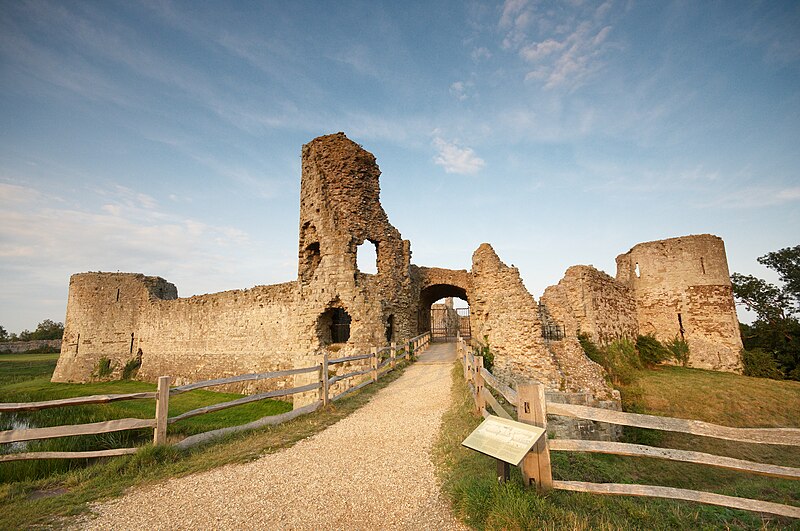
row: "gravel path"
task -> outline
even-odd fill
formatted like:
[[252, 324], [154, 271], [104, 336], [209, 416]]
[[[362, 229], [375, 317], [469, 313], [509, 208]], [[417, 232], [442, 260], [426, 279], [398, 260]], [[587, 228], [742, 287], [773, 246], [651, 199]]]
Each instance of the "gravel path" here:
[[110, 502], [93, 506], [96, 517], [80, 524], [87, 529], [466, 529], [453, 518], [446, 501], [440, 493], [430, 456], [443, 414], [450, 402], [451, 372], [455, 351], [453, 344], [434, 344], [402, 376], [375, 395], [368, 404], [331, 427], [284, 450], [245, 464], [232, 465], [134, 490]]

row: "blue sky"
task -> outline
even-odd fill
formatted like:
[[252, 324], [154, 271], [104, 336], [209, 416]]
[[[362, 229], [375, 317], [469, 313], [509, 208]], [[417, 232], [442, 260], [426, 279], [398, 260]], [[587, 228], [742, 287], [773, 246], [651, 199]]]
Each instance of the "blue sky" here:
[[176, 284], [181, 296], [294, 280], [296, 271], [301, 146], [318, 135], [342, 131], [374, 154], [383, 172], [381, 200], [392, 222], [412, 244], [414, 264], [469, 269], [471, 254], [482, 241], [491, 242], [505, 263], [516, 265], [536, 298], [572, 264], [592, 264], [614, 276], [614, 257], [639, 242], [697, 233], [714, 233], [725, 239], [731, 270], [771, 277], [754, 259], [769, 251], [800, 243], [800, 2], [544, 2], [509, 0], [505, 2], [87, 2], [5, 1], [0, 18], [0, 324], [10, 331], [32, 328], [43, 319], [64, 320], [69, 275], [81, 271], [129, 271], [161, 276]]

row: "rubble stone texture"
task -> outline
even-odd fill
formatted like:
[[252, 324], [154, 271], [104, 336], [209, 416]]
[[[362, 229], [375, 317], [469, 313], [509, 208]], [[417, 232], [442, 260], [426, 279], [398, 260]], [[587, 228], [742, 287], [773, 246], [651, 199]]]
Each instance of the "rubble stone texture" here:
[[[488, 243], [475, 250], [471, 271], [412, 266], [410, 244], [390, 222], [380, 203], [379, 169], [373, 155], [341, 133], [316, 138], [303, 147], [297, 280], [287, 283], [178, 299], [176, 287], [162, 278], [128, 273], [82, 273], [71, 276], [63, 349], [52, 381], [89, 381], [102, 358], [110, 359], [116, 377], [127, 362], [139, 356], [142, 362], [138, 377], [149, 381], [169, 374], [177, 384], [247, 373], [272, 371], [321, 363], [323, 353], [340, 356], [369, 352], [370, 347], [399, 343], [430, 329], [430, 306], [444, 297], [458, 297], [470, 303], [472, 335], [488, 342], [495, 355], [495, 373], [508, 382], [531, 378], [545, 382], [552, 393], [580, 393], [601, 404], [612, 404], [618, 398], [606, 382], [604, 371], [583, 354], [575, 334], [584, 331], [601, 343], [648, 332], [667, 340], [678, 334], [678, 313], [692, 349], [692, 365], [727, 370], [737, 370], [740, 341], [722, 240], [713, 236], [692, 236], [638, 245], [618, 258], [617, 279], [584, 265], [570, 268], [560, 284], [547, 289], [540, 305], [524, 287], [518, 270], [503, 263]], [[230, 391], [252, 392], [301, 385], [317, 378], [313, 373], [292, 378], [231, 386]], [[370, 274], [358, 270], [358, 247], [375, 246], [378, 273]], [[566, 338], [555, 341], [542, 338], [542, 327], [553, 324], [565, 327]], [[349, 321], [349, 337], [337, 336], [337, 324]], [[294, 397], [295, 407], [316, 399], [314, 394]], [[641, 276], [634, 275], [637, 262]]]

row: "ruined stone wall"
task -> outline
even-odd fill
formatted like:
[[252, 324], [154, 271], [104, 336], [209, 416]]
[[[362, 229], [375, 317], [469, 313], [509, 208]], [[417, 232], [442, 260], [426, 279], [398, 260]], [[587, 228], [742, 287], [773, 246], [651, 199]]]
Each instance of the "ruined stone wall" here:
[[83, 382], [88, 380], [102, 358], [109, 358], [116, 367], [123, 365], [136, 354], [139, 320], [144, 308], [156, 299], [174, 299], [178, 296], [175, 286], [158, 277], [148, 277], [141, 274], [121, 273], [82, 273], [73, 275], [70, 279], [67, 309], [61, 352], [52, 380], [58, 382], [76, 381]]
[[60, 349], [61, 345], [61, 339], [54, 339], [52, 340], [41, 340], [19, 341], [0, 342], [0, 353], [19, 353], [46, 348], [53, 349]]
[[[320, 318], [329, 308], [338, 307], [345, 309], [352, 319], [350, 340], [335, 349], [343, 355], [367, 352], [371, 346], [387, 344], [387, 328], [392, 321], [392, 339], [398, 342], [416, 335], [417, 322], [412, 299], [410, 275], [410, 245], [390, 223], [379, 201], [379, 181], [380, 171], [373, 155], [341, 133], [317, 138], [303, 147], [300, 217], [300, 245], [298, 285], [302, 306], [299, 310], [306, 328], [300, 335], [302, 348], [309, 352], [320, 352], [331, 347], [320, 333]], [[377, 257], [377, 274], [367, 274], [359, 271], [357, 265], [357, 249], [362, 244], [375, 246]]]
[[575, 337], [579, 333], [586, 333], [596, 344], [605, 345], [619, 339], [635, 339], [638, 334], [638, 325], [635, 301], [629, 288], [603, 272], [589, 266], [574, 266], [567, 269], [563, 279], [556, 285], [547, 288], [539, 301], [550, 320], [564, 326], [566, 336]]
[[[146, 307], [139, 324], [138, 347], [142, 349], [142, 365], [138, 375], [143, 379], [152, 381], [161, 375], [171, 375], [175, 385], [242, 374], [283, 370], [294, 367], [294, 360], [298, 353], [298, 333], [296, 284], [292, 282], [271, 286], [260, 286], [246, 290], [236, 290], [169, 301], [155, 301]], [[245, 382], [234, 387], [238, 392], [254, 392], [292, 386], [292, 378], [279, 381]]]
[[635, 300], [640, 333], [653, 335], [662, 341], [669, 341], [677, 337], [684, 337], [690, 348], [690, 366], [715, 370], [740, 371], [740, 352], [742, 345], [732, 292], [724, 244], [721, 238], [711, 235], [703, 234], [637, 244], [628, 252], [617, 257], [617, 280], [629, 287]]
[[[111, 377], [119, 377], [125, 364], [138, 356], [143, 360], [137, 377], [152, 381], [163, 375], [172, 376], [174, 385], [214, 378], [292, 368], [296, 354], [297, 335], [295, 283], [291, 283], [178, 299], [175, 287], [163, 279], [136, 274], [112, 273], [87, 273], [74, 275], [71, 281], [64, 341], [53, 381], [89, 381], [101, 358], [109, 358], [113, 371]], [[292, 382], [287, 381], [249, 382], [226, 389], [244, 392], [285, 387]]]
[[506, 266], [488, 244], [482, 244], [473, 255], [473, 296], [470, 304], [474, 336], [480, 339], [486, 338], [495, 356], [493, 372], [502, 379], [509, 381], [531, 378], [544, 383], [550, 390], [571, 391], [588, 390], [599, 399], [611, 398], [611, 389], [605, 381], [603, 369], [587, 358], [575, 339], [549, 343], [542, 338], [538, 305], [525, 287], [516, 268]]

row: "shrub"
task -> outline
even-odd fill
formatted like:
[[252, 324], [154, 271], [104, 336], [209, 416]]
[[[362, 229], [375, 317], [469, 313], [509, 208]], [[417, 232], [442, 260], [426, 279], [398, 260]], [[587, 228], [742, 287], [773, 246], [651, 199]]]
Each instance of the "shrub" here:
[[488, 342], [488, 336], [484, 335], [484, 346], [480, 350], [480, 355], [483, 356], [484, 366], [490, 373], [493, 367], [494, 355], [491, 351]]
[[783, 379], [783, 375], [778, 366], [775, 359], [771, 354], [766, 352], [759, 348], [749, 350], [742, 349], [741, 353], [742, 357], [744, 375], [749, 376], [774, 379], [778, 380]]
[[112, 364], [110, 358], [103, 357], [98, 360], [98, 362], [94, 372], [95, 376], [99, 378], [103, 378], [109, 376], [113, 371]]
[[141, 358], [137, 356], [129, 360], [124, 366], [122, 372], [121, 379], [128, 380], [134, 378], [138, 372], [138, 371], [141, 366], [142, 362]]
[[689, 348], [688, 343], [684, 340], [676, 337], [664, 346], [671, 352], [674, 359], [683, 366], [688, 365], [689, 355]]
[[584, 351], [589, 358], [603, 367], [606, 371], [613, 385], [622, 385], [631, 383], [635, 377], [635, 371], [642, 368], [640, 360], [636, 353], [636, 347], [628, 340], [618, 340], [604, 347], [599, 347], [585, 334], [579, 334], [578, 339]]
[[672, 352], [662, 344], [654, 337], [650, 335], [638, 335], [636, 342], [636, 348], [639, 354], [639, 358], [645, 367], [651, 368], [660, 363], [673, 357]]

